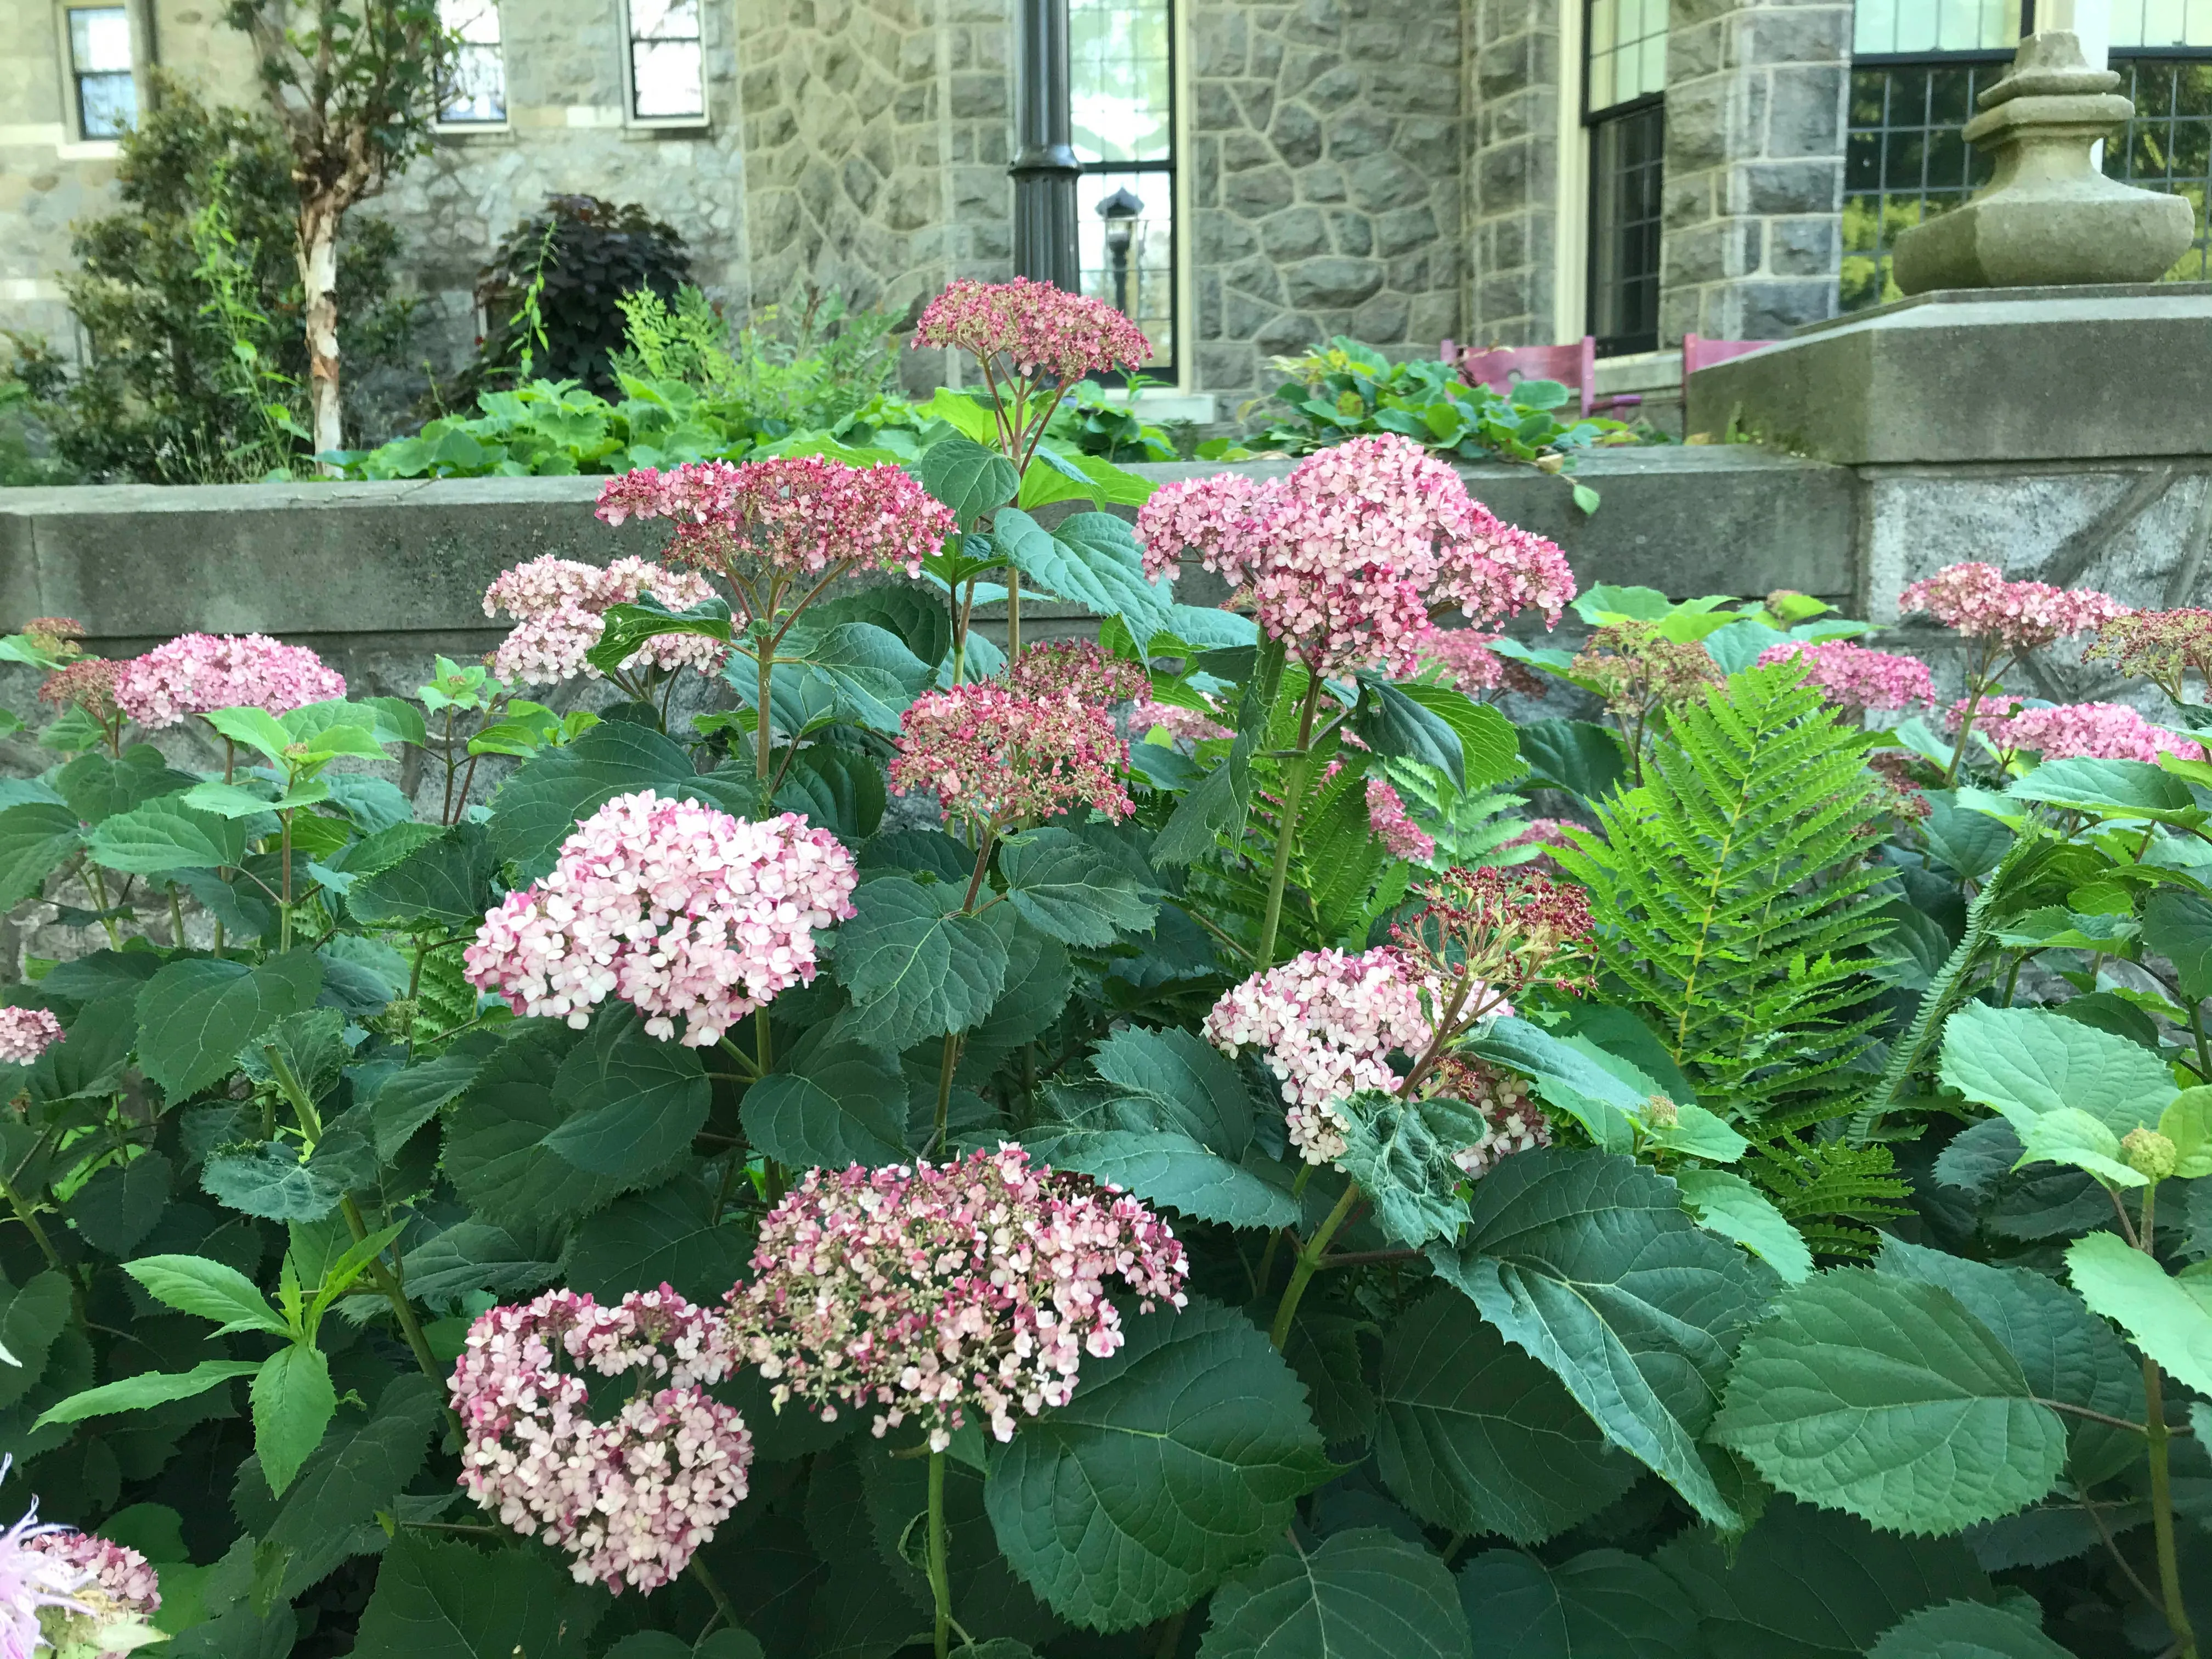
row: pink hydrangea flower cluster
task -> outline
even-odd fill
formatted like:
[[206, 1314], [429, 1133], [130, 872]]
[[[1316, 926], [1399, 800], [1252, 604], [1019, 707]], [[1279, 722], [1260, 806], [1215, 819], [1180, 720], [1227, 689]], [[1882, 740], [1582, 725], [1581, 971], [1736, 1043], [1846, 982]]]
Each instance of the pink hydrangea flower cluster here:
[[1480, 1179], [1505, 1157], [1552, 1144], [1552, 1130], [1547, 1116], [1530, 1097], [1530, 1084], [1524, 1079], [1472, 1059], [1448, 1055], [1431, 1074], [1425, 1094], [1456, 1098], [1476, 1109], [1486, 1125], [1480, 1140], [1453, 1153], [1453, 1162], [1468, 1176]]
[[[450, 1384], [450, 1396], [465, 1431], [460, 1484], [509, 1528], [568, 1552], [575, 1580], [648, 1591], [672, 1580], [746, 1493], [752, 1440], [738, 1413], [705, 1392], [735, 1370], [739, 1358], [722, 1320], [685, 1301], [665, 1284], [607, 1308], [573, 1290], [550, 1291], [526, 1304], [491, 1308], [472, 1324]], [[616, 1411], [594, 1416], [591, 1376], [635, 1378]]]
[[1063, 640], [1030, 645], [1008, 671], [1007, 684], [1020, 696], [1032, 699], [1069, 698], [1101, 708], [1139, 697], [1150, 690], [1150, 676], [1136, 664], [1106, 655], [1096, 644], [1079, 640]]
[[617, 526], [631, 517], [675, 520], [674, 534], [664, 556], [676, 564], [714, 569], [729, 576], [744, 597], [740, 562], [757, 562], [775, 576], [811, 576], [863, 566], [920, 575], [923, 558], [934, 555], [957, 527], [953, 514], [898, 465], [885, 463], [859, 469], [824, 457], [774, 458], [735, 465], [716, 461], [685, 464], [663, 472], [644, 467], [611, 479], [599, 493], [597, 516]]
[[1195, 742], [1233, 738], [1233, 732], [1212, 716], [1180, 706], [1146, 699], [1135, 702], [1130, 714], [1130, 728], [1133, 733], [1146, 734], [1156, 729], [1164, 729], [1172, 740]]
[[1049, 817], [1080, 801], [1115, 819], [1134, 811], [1124, 783], [1129, 753], [1105, 708], [1066, 695], [1031, 699], [1003, 684], [982, 681], [923, 695], [902, 714], [901, 752], [890, 763], [891, 788], [903, 793], [933, 793], [946, 814], [1001, 829]]
[[1471, 696], [1504, 685], [1508, 678], [1508, 662], [1490, 647], [1501, 635], [1473, 629], [1432, 629], [1417, 643], [1417, 653], [1421, 666], [1439, 666], [1449, 684]]
[[1927, 665], [1917, 658], [1877, 651], [1842, 641], [1791, 641], [1763, 650], [1756, 660], [1761, 668], [1788, 660], [1802, 663], [1804, 681], [1820, 691], [1830, 702], [1850, 711], [1895, 711], [1932, 706], [1936, 696]]
[[[1573, 850], [1577, 844], [1568, 831], [1580, 827], [1567, 820], [1553, 817], [1539, 817], [1528, 820], [1528, 827], [1520, 834], [1500, 843], [1498, 850], [1502, 853], [1526, 847], [1535, 847], [1546, 849]], [[1548, 850], [1539, 853], [1532, 862], [1549, 866], [1551, 862]]]
[[2148, 678], [2177, 703], [2186, 701], [2186, 677], [2194, 672], [2203, 685], [2212, 689], [2212, 610], [2193, 607], [2160, 611], [2136, 611], [2100, 625], [2097, 638], [2084, 653], [2084, 660], [2106, 659], [2114, 660], [2122, 676]]
[[113, 702], [125, 714], [149, 731], [174, 726], [188, 717], [233, 707], [254, 707], [273, 714], [346, 696], [346, 682], [308, 648], [287, 645], [258, 633], [234, 636], [191, 633], [178, 637], [124, 665], [112, 686]]
[[88, 1652], [96, 1659], [117, 1659], [161, 1639], [147, 1626], [161, 1604], [157, 1573], [140, 1553], [96, 1536], [66, 1528], [37, 1533], [26, 1548], [57, 1560], [81, 1579], [70, 1595], [82, 1611], [52, 1607], [41, 1621], [51, 1645], [67, 1655]]
[[1997, 568], [1982, 562], [1956, 563], [1906, 587], [1898, 599], [1900, 612], [1925, 611], [1960, 634], [1989, 641], [2014, 652], [2041, 648], [2065, 636], [2092, 629], [2130, 611], [2106, 593], [2094, 590], [2066, 590], [2033, 580], [2008, 581]]
[[119, 713], [115, 702], [115, 688], [124, 664], [95, 657], [82, 657], [49, 675], [41, 684], [38, 700], [57, 708], [78, 707], [104, 724], [112, 721]]
[[1259, 481], [1228, 474], [1189, 481], [1157, 491], [1139, 514], [1138, 532], [1148, 575], [1170, 574], [1188, 547], [1237, 589], [1268, 637], [1287, 641], [1310, 672], [1328, 673], [1371, 663], [1410, 670], [1429, 638], [1431, 602], [1457, 605], [1479, 625], [1534, 605], [1554, 621], [1577, 589], [1565, 558], [1553, 544], [1501, 523], [1468, 495], [1455, 470], [1407, 439], [1387, 435], [1353, 440], [1304, 459], [1284, 479]]
[[1334, 1104], [1364, 1090], [1394, 1091], [1400, 1080], [1388, 1062], [1394, 1049], [1418, 1054], [1434, 1036], [1419, 985], [1402, 951], [1385, 945], [1354, 956], [1333, 949], [1305, 952], [1230, 989], [1210, 1011], [1202, 1026], [1206, 1038], [1231, 1055], [1254, 1046], [1283, 1086], [1290, 1139], [1307, 1163], [1333, 1164], [1345, 1151], [1344, 1123]]
[[[493, 654], [489, 666], [501, 678], [514, 684], [549, 684], [575, 677], [602, 678], [585, 656], [601, 639], [605, 610], [650, 595], [672, 610], [687, 610], [714, 595], [704, 578], [635, 557], [620, 558], [605, 568], [547, 555], [504, 571], [489, 586], [483, 600], [486, 617], [506, 611], [518, 624]], [[727, 645], [696, 634], [668, 634], [653, 637], [620, 665], [626, 672], [642, 665], [672, 672], [689, 666], [712, 675], [727, 654]]]
[[[2155, 763], [2161, 754], [2170, 753], [2189, 759], [2204, 758], [2202, 746], [2148, 722], [2133, 708], [2107, 702], [2039, 708], [2022, 708], [2007, 715], [1994, 715], [1984, 710], [1977, 719], [1975, 728], [2002, 751], [2034, 751], [2045, 761], [2080, 757]], [[1949, 710], [1948, 725], [1955, 732], [1966, 709], [1963, 701]]]
[[849, 901], [858, 877], [854, 858], [832, 833], [791, 812], [763, 823], [741, 820], [709, 807], [643, 791], [607, 801], [563, 842], [552, 873], [489, 912], [464, 960], [471, 983], [501, 994], [526, 1016], [560, 1017], [580, 1030], [591, 1009], [612, 993], [647, 1014], [646, 1030], [665, 1040], [682, 1015], [685, 1046], [709, 1046], [746, 1014], [817, 972], [814, 932], [857, 914]]
[[1393, 857], [1425, 864], [1435, 855], [1435, 841], [1407, 816], [1402, 799], [1391, 784], [1382, 778], [1370, 778], [1365, 787], [1370, 828]]
[[1114, 367], [1137, 368], [1152, 359], [1152, 343], [1125, 315], [1101, 301], [1033, 279], [1018, 278], [1008, 283], [989, 284], [965, 279], [952, 282], [921, 314], [913, 346], [963, 349], [986, 363], [1003, 358], [1023, 377], [1045, 371], [1064, 382]]
[[972, 1409], [1001, 1443], [1012, 1439], [1017, 1418], [1067, 1402], [1085, 1355], [1105, 1358], [1125, 1340], [1110, 1290], [1126, 1290], [1148, 1312], [1157, 1302], [1183, 1307], [1187, 1256], [1168, 1225], [1136, 1199], [1088, 1179], [1031, 1164], [1021, 1147], [1007, 1145], [948, 1164], [809, 1171], [762, 1224], [752, 1283], [736, 1285], [726, 1298], [732, 1328], [746, 1357], [771, 1381], [777, 1409], [795, 1398], [832, 1421], [842, 1405], [872, 1408], [878, 1437], [914, 1415], [940, 1451]]
[[46, 1049], [64, 1040], [64, 1029], [54, 1013], [37, 1007], [0, 1006], [0, 1062], [27, 1066], [34, 1062]]

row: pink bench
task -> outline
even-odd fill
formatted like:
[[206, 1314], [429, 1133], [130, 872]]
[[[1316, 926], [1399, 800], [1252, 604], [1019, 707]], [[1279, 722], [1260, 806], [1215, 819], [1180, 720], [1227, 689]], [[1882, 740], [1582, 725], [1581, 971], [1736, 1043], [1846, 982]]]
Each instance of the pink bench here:
[[1559, 382], [1577, 396], [1583, 417], [1638, 405], [1642, 398], [1635, 394], [1602, 398], [1595, 397], [1595, 352], [1594, 337], [1586, 336], [1578, 342], [1553, 345], [1494, 348], [1485, 349], [1458, 346], [1449, 338], [1441, 343], [1440, 358], [1455, 365], [1464, 383], [1486, 386], [1507, 395], [1516, 382], [1545, 379]]

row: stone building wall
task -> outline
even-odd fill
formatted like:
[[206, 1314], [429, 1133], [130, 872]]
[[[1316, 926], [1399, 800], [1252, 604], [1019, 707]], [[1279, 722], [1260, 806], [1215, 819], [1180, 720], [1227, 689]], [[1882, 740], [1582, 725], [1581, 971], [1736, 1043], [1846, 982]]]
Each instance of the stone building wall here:
[[1189, 154], [1196, 216], [1188, 251], [1197, 262], [1196, 386], [1230, 404], [1274, 382], [1261, 360], [1342, 332], [1392, 352], [1431, 355], [1461, 317], [1462, 21], [1456, 6], [1426, 0], [1193, 0], [1188, 39], [1193, 56]]
[[1668, 47], [1662, 266], [1661, 335], [1672, 343], [1691, 331], [1711, 337], [1771, 339], [1837, 312], [1844, 141], [1853, 9], [1847, 0], [1674, 0]]
[[1559, 105], [1563, 92], [1562, 37], [1558, 0], [1470, 0], [1468, 54], [1469, 129], [1467, 138], [1466, 187], [1469, 277], [1463, 340], [1479, 345], [1541, 343], [1553, 338], [1559, 268]]

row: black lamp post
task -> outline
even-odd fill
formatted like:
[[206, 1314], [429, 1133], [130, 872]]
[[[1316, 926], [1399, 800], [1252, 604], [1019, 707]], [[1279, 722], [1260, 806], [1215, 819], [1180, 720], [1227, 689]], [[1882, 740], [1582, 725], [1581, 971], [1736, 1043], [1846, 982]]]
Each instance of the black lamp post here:
[[1079, 289], [1075, 186], [1080, 168], [1072, 146], [1068, 0], [1020, 0], [1020, 56], [1018, 85], [1018, 148], [1009, 170], [1015, 182], [1014, 258], [1017, 275], [1048, 282], [1072, 292]]
[[1130, 315], [1129, 295], [1130, 264], [1135, 221], [1143, 214], [1143, 201], [1124, 186], [1100, 202], [1096, 210], [1104, 222], [1103, 235], [1113, 280], [1115, 308], [1126, 316]]

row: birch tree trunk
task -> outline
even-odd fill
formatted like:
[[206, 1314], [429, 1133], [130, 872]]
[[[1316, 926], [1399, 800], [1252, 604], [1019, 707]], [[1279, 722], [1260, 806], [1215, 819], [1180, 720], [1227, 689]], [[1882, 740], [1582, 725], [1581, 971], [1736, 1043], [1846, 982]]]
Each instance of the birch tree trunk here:
[[[308, 360], [310, 418], [314, 453], [318, 455], [343, 447], [340, 393], [340, 356], [337, 329], [337, 249], [341, 210], [329, 197], [303, 198], [298, 222], [298, 263], [302, 283], [305, 338]], [[337, 469], [325, 465], [323, 470], [334, 474]]]

